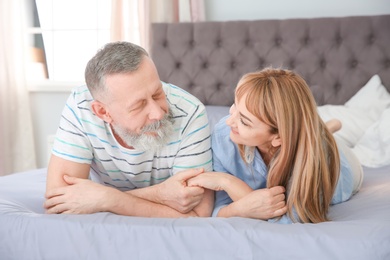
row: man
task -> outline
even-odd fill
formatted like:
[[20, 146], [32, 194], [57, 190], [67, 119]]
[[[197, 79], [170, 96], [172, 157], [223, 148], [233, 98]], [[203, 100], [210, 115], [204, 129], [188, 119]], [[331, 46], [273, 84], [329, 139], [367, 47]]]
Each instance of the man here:
[[[197, 99], [180, 88], [161, 82], [154, 64], [144, 49], [128, 42], [109, 43], [88, 62], [85, 74], [87, 86], [76, 88], [71, 94], [63, 111], [48, 169], [45, 209], [50, 213], [74, 213], [81, 214], [108, 211], [118, 214], [136, 216], [157, 217], [210, 216], [213, 205], [213, 192], [199, 187], [187, 187], [186, 180], [204, 171], [212, 171], [212, 166], [209, 127], [204, 105]], [[94, 175], [100, 184], [87, 179], [90, 173]]]

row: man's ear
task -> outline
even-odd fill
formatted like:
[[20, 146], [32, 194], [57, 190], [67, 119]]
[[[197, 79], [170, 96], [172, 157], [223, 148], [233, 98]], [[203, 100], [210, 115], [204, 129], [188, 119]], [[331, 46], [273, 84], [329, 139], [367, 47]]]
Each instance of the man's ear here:
[[273, 147], [277, 147], [281, 146], [281, 143], [282, 145], [281, 139], [279, 135], [275, 135], [272, 140], [271, 143]]
[[112, 121], [112, 119], [109, 113], [106, 108], [106, 105], [98, 101], [94, 100], [91, 104], [92, 111], [101, 119], [108, 123], [111, 123]]

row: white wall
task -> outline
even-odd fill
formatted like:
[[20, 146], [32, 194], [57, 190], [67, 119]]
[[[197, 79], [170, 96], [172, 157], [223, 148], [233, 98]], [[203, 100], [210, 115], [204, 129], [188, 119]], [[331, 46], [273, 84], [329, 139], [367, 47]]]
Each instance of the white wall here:
[[33, 124], [35, 140], [35, 146], [37, 163], [37, 167], [40, 168], [46, 167], [48, 162], [48, 144], [47, 140], [48, 136], [53, 135], [56, 133], [62, 110], [70, 93], [69, 91], [57, 92], [42, 91], [38, 92], [30, 92], [30, 101]]
[[[390, 14], [390, 0], [330, 0], [324, 1], [302, 0], [296, 0], [292, 1], [286, 0], [205, 0], [206, 8], [206, 17], [208, 21], [243, 20], [268, 19], [302, 18], [323, 17], [334, 17], [360, 15], [369, 15]], [[33, 115], [38, 167], [46, 167], [48, 155], [47, 152], [47, 136], [55, 134], [63, 107], [69, 94], [67, 91], [61, 92], [46, 92], [33, 92], [30, 94], [31, 98], [31, 104]]]
[[267, 0], [205, 0], [206, 14], [206, 19], [210, 21], [243, 20], [270, 19], [304, 18], [321, 17], [335, 17], [346, 16], [371, 15], [390, 14], [390, 0], [329, 0], [325, 1], [305, 0], [275, 0], [271, 1]]

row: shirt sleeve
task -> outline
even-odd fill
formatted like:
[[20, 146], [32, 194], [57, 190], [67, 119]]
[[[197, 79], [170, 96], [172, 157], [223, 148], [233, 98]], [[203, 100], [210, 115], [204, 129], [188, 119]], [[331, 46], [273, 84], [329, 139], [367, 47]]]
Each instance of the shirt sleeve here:
[[93, 157], [92, 148], [90, 143], [87, 137], [87, 133], [85, 133], [77, 104], [76, 97], [77, 93], [73, 92], [69, 97], [65, 106], [62, 113], [59, 125], [53, 145], [52, 154], [64, 159], [67, 160], [80, 163], [86, 163], [91, 164]]
[[352, 196], [353, 190], [353, 177], [351, 168], [343, 150], [339, 148], [340, 160], [340, 174], [338, 182], [331, 203], [331, 205], [341, 203], [348, 200]]
[[202, 168], [206, 171], [212, 171], [212, 159], [210, 135], [210, 130], [207, 117], [206, 110], [203, 104], [199, 103], [194, 110], [189, 116], [190, 118], [182, 131], [180, 148], [175, 158], [173, 169], [174, 174], [180, 171], [193, 168]]
[[[219, 213], [220, 209], [228, 205], [233, 202], [229, 195], [224, 191], [217, 191], [215, 194], [215, 202], [212, 217], [217, 217], [218, 213]], [[219, 159], [218, 158], [219, 149], [215, 148], [217, 146], [213, 146], [213, 165], [214, 171], [223, 172], [227, 172], [227, 171], [222, 165]]]
[[[222, 162], [221, 164], [220, 156], [223, 156], [224, 154], [222, 146], [218, 143], [218, 136], [215, 134], [212, 135], [213, 166], [213, 170], [219, 172], [229, 172], [224, 168]], [[233, 202], [231, 198], [229, 196], [225, 191], [217, 191], [215, 194], [215, 202], [212, 217], [217, 217], [218, 213], [219, 213], [220, 209], [228, 205]], [[215, 129], [218, 131], [218, 128]]]

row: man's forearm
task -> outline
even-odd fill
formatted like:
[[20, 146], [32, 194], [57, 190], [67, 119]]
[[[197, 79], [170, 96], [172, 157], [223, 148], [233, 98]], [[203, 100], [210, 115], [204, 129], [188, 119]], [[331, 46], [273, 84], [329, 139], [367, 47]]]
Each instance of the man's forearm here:
[[141, 199], [156, 203], [161, 204], [162, 204], [162, 201], [159, 195], [158, 187], [158, 183], [157, 185], [149, 186], [150, 187], [139, 188], [131, 190], [124, 192], [126, 193]]
[[54, 155], [52, 155], [47, 169], [46, 192], [59, 187], [63, 187], [69, 185], [63, 180], [64, 175], [67, 175], [80, 178], [87, 179], [89, 175], [90, 168], [90, 164], [83, 164], [77, 163], [63, 159]]
[[177, 211], [173, 209], [168, 206], [144, 199], [137, 196], [134, 194], [140, 194], [143, 196], [147, 193], [137, 192], [123, 192], [116, 190], [111, 193], [112, 198], [108, 204], [102, 205], [104, 211], [108, 211], [116, 214], [129, 216], [150, 217], [172, 218], [181, 217], [188, 217], [192, 216], [194, 217], [203, 215], [207, 214], [207, 210], [202, 209], [198, 208], [198, 211], [192, 210], [184, 214]]

